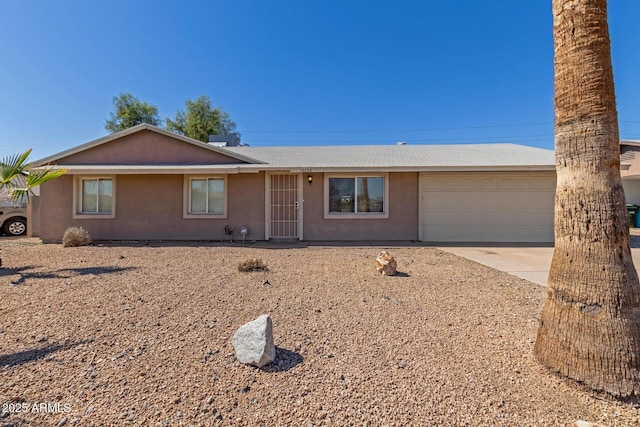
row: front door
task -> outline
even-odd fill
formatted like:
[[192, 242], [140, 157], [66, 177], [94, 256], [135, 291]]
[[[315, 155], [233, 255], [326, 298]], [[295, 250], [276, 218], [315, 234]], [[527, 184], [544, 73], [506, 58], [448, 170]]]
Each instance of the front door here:
[[299, 176], [296, 174], [272, 174], [269, 178], [269, 190], [270, 208], [268, 221], [269, 225], [269, 237], [275, 239], [299, 239], [299, 217], [300, 209], [299, 186]]

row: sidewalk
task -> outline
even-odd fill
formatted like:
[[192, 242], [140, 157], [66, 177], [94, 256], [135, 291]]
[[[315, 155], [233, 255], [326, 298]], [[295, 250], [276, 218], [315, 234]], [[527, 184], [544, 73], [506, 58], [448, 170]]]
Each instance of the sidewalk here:
[[553, 251], [553, 247], [440, 247], [440, 249], [471, 260], [514, 275], [525, 279], [543, 286], [547, 286], [547, 279]]

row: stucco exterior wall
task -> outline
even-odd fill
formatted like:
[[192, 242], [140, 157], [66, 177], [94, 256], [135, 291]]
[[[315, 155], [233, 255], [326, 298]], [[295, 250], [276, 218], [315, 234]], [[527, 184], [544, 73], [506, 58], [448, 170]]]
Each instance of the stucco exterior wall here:
[[29, 196], [28, 200], [27, 211], [27, 235], [30, 237], [38, 237], [40, 228], [40, 221], [39, 196]]
[[183, 198], [184, 179], [183, 175], [120, 175], [116, 176], [115, 197], [115, 219], [73, 219], [73, 175], [66, 175], [41, 186], [40, 205], [43, 213], [40, 226], [40, 238], [44, 241], [60, 241], [66, 228], [73, 226], [81, 226], [87, 230], [94, 240], [226, 240], [230, 238], [223, 232], [226, 225], [233, 227], [236, 231], [234, 239], [242, 238], [237, 231], [243, 224], [249, 228], [248, 240], [264, 240], [264, 173], [254, 174], [227, 175], [228, 204], [227, 218], [183, 218]]
[[631, 204], [640, 205], [640, 147], [627, 145], [621, 145], [621, 162], [631, 165], [628, 170], [622, 170], [621, 172], [623, 188], [625, 193], [626, 203]]
[[76, 165], [153, 164], [157, 165], [168, 164], [203, 164], [207, 163], [222, 164], [244, 163], [235, 159], [204, 148], [189, 144], [149, 130], [145, 130], [135, 133], [64, 158], [56, 162], [61, 165]]
[[[72, 225], [72, 202], [73, 176], [67, 174], [53, 180], [45, 183], [40, 186], [40, 208], [42, 212], [40, 220], [40, 228], [39, 237], [44, 241], [60, 241], [65, 230]], [[77, 224], [77, 226], [82, 226], [82, 224]]]
[[640, 179], [627, 179], [623, 178], [622, 183], [625, 194], [626, 203], [631, 204], [640, 205]]
[[389, 173], [389, 198], [388, 203], [389, 217], [385, 219], [324, 219], [324, 185], [325, 174], [319, 173], [312, 174], [314, 182], [310, 185], [306, 183], [306, 174], [304, 180], [304, 207], [303, 211], [304, 219], [304, 240], [312, 241], [333, 240], [351, 241], [360, 240], [396, 240], [401, 241], [418, 240], [418, 173]]

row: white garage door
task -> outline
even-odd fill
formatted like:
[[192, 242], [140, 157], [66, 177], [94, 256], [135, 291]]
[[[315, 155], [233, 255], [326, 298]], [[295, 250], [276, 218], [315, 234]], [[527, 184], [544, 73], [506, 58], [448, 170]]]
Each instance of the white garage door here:
[[420, 240], [430, 242], [553, 242], [553, 216], [555, 185], [555, 174], [546, 172], [534, 173], [465, 173], [420, 173], [421, 202], [420, 207]]

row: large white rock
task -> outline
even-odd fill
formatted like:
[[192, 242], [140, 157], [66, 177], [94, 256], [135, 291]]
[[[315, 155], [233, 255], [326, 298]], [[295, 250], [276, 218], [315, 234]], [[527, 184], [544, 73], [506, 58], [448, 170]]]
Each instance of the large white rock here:
[[232, 343], [236, 353], [236, 358], [240, 363], [252, 365], [260, 368], [270, 363], [275, 360], [276, 352], [273, 338], [272, 321], [269, 315], [264, 314], [254, 320], [243, 325], [235, 332]]

